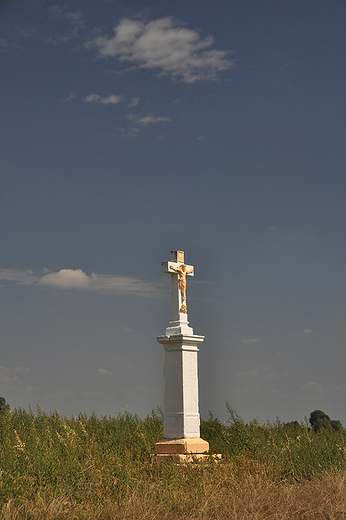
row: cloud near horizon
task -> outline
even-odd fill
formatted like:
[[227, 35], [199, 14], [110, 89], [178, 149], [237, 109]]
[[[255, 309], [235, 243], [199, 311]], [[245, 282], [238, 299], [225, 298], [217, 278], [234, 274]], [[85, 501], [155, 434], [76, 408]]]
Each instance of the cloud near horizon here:
[[86, 291], [105, 294], [130, 295], [145, 297], [158, 297], [162, 296], [161, 285], [158, 283], [147, 282], [133, 277], [119, 275], [101, 274], [93, 273], [89, 276], [80, 269], [65, 269], [55, 272], [45, 269], [46, 274], [40, 277], [36, 275], [31, 271], [12, 269], [0, 269], [0, 282], [11, 282], [17, 285], [30, 285], [65, 290]]
[[235, 67], [235, 59], [229, 59], [230, 51], [211, 50], [214, 40], [210, 35], [203, 40], [196, 30], [189, 29], [174, 21], [172, 17], [166, 17], [145, 23], [139, 20], [123, 19], [114, 29], [114, 36], [98, 36], [93, 40], [85, 45], [87, 48], [96, 47], [100, 58], [114, 58], [122, 62], [130, 62], [138, 69], [156, 69], [160, 71], [160, 75], [168, 76], [175, 80], [191, 83], [203, 80], [218, 79], [221, 72]]
[[306, 391], [317, 392], [323, 392], [324, 390], [322, 386], [319, 383], [310, 381], [303, 386], [302, 385], [302, 390]]
[[29, 385], [25, 380], [24, 376], [30, 373], [30, 368], [19, 367], [15, 369], [6, 367], [4, 366], [0, 366], [0, 384], [1, 388], [7, 391], [13, 391], [17, 393], [24, 394], [30, 393], [38, 391], [38, 387]]

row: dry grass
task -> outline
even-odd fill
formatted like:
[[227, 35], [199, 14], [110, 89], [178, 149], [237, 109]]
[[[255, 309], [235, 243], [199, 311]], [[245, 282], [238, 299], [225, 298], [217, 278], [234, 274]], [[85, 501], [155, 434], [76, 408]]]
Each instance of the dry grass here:
[[315, 432], [302, 425], [285, 425], [278, 422], [264, 429], [255, 427], [247, 428], [230, 408], [231, 422], [228, 426], [213, 418], [202, 422], [202, 436], [209, 441], [212, 451], [224, 454], [221, 462], [179, 465], [169, 462], [150, 462], [155, 443], [162, 438], [162, 421], [155, 413], [143, 420], [129, 414], [99, 419], [95, 415], [68, 419], [54, 413], [49, 416], [38, 410], [38, 415], [22, 410], [8, 411], [0, 414], [0, 519], [9, 520], [113, 520], [156, 519], [160, 520], [249, 519], [253, 520], [280, 519], [346, 519], [346, 432], [321, 431]]
[[167, 470], [172, 480], [168, 482], [165, 478], [152, 480], [149, 485], [143, 486], [140, 482], [121, 502], [113, 501], [104, 497], [98, 502], [78, 502], [68, 497], [53, 497], [38, 493], [34, 499], [10, 501], [3, 505], [0, 518], [4, 520], [64, 520], [112, 520], [142, 520], [146, 519], [173, 520], [183, 519], [200, 520], [209, 519], [256, 520], [293, 519], [320, 520], [324, 519], [335, 520], [346, 519], [346, 471], [329, 471], [310, 480], [290, 482], [281, 480], [274, 467], [253, 461], [243, 459], [217, 464], [202, 464], [193, 466], [158, 468], [158, 476]]

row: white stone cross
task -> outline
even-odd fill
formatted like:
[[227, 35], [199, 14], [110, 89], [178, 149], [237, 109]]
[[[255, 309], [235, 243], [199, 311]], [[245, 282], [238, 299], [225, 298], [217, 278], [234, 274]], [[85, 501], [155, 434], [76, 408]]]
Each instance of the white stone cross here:
[[187, 314], [186, 291], [186, 276], [194, 276], [194, 267], [184, 263], [184, 251], [171, 251], [171, 261], [163, 262], [162, 265], [162, 272], [171, 274], [172, 286], [172, 322], [181, 321], [181, 314]]

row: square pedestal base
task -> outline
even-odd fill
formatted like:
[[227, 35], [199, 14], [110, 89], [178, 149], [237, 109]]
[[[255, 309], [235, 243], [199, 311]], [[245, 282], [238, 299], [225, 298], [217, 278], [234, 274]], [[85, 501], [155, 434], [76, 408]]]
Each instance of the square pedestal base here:
[[198, 437], [196, 438], [165, 439], [155, 444], [155, 448], [156, 454], [202, 454], [205, 452], [209, 451], [209, 443]]
[[198, 438], [165, 439], [155, 444], [155, 453], [156, 451], [155, 459], [162, 460], [173, 460], [177, 462], [192, 462], [211, 457], [204, 452], [209, 451], [209, 443], [198, 437]]

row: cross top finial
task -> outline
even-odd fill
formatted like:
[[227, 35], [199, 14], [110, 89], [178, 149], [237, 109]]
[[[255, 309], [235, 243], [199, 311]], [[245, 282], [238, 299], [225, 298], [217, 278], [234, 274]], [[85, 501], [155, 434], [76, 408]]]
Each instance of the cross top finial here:
[[171, 251], [171, 261], [177, 263], [184, 263], [184, 251]]

